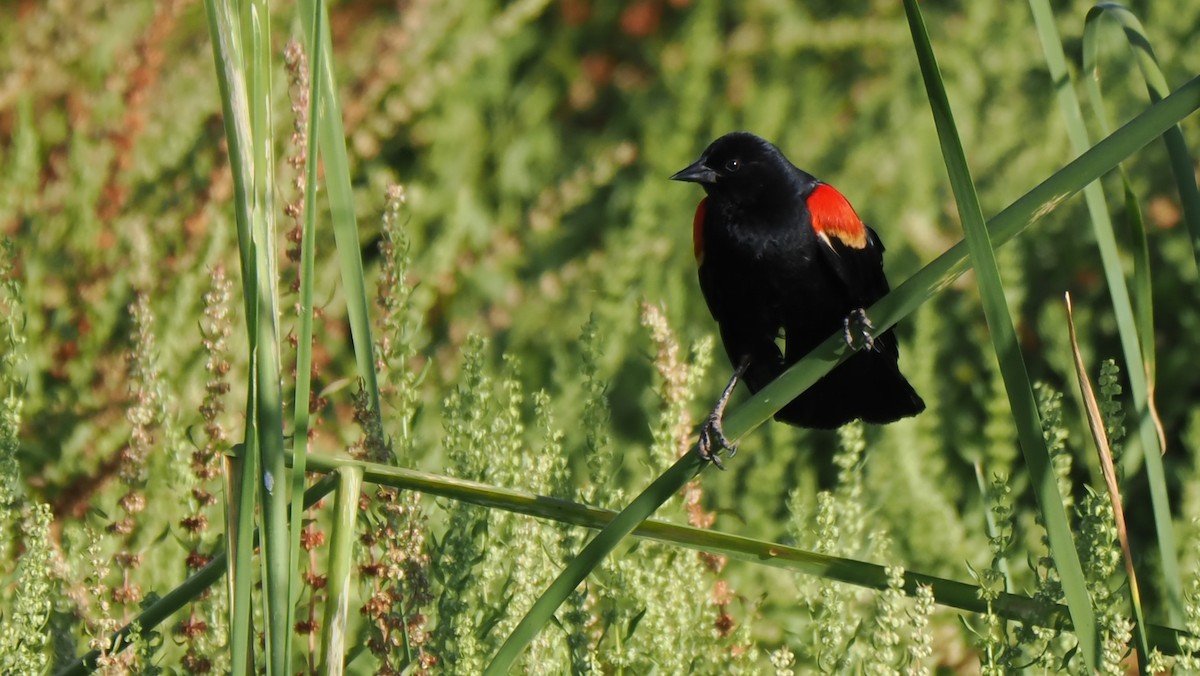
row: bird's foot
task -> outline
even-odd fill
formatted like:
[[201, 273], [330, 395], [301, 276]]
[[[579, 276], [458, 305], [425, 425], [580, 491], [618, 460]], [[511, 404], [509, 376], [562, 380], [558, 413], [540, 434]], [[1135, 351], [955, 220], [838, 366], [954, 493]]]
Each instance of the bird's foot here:
[[874, 338], [871, 332], [874, 326], [862, 308], [857, 308], [849, 313], [844, 320], [844, 337], [848, 346], [854, 350], [872, 350], [874, 346]]
[[729, 399], [738, 381], [744, 374], [749, 365], [750, 357], [744, 357], [737, 368], [718, 401], [700, 429], [698, 442], [697, 453], [701, 460], [705, 462], [711, 462], [720, 470], [726, 469], [719, 456], [722, 450], [728, 449], [730, 459], [736, 454], [737, 444], [732, 442], [724, 435], [722, 424], [725, 409]]
[[698, 455], [704, 462], [710, 462], [720, 470], [726, 469], [720, 458], [720, 454], [722, 450], [728, 449], [730, 458], [736, 454], [737, 444], [730, 442], [723, 433], [722, 423], [723, 411], [714, 410], [707, 418], [700, 431], [698, 445]]

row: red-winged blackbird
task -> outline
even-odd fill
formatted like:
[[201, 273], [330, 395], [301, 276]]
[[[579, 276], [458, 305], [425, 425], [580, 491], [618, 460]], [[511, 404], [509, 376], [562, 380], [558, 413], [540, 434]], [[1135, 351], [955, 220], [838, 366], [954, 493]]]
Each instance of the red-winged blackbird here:
[[[926, 406], [898, 369], [898, 350], [893, 330], [872, 338], [864, 309], [890, 291], [882, 266], [883, 245], [875, 231], [863, 224], [848, 201], [834, 188], [793, 165], [776, 146], [752, 134], [738, 131], [715, 140], [696, 161], [670, 178], [700, 184], [708, 195], [698, 205], [693, 224], [693, 238], [701, 288], [736, 373], [700, 432], [700, 455], [720, 466], [717, 454], [722, 448], [737, 449], [724, 438], [720, 424], [726, 402], [740, 376], [755, 393], [833, 333], [842, 330], [852, 347], [858, 334], [862, 349], [780, 410], [775, 419], [802, 427], [832, 429], [858, 418], [870, 423], [888, 423], [920, 413]], [[785, 347], [782, 354], [775, 339], [784, 337]]]

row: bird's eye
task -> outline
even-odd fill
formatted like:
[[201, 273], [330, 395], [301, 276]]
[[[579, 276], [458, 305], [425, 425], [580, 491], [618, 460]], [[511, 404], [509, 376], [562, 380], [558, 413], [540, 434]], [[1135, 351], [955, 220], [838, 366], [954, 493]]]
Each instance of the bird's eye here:
[[728, 160], [725, 165], [726, 170], [733, 172], [737, 172], [741, 167], [741, 162], [737, 158]]

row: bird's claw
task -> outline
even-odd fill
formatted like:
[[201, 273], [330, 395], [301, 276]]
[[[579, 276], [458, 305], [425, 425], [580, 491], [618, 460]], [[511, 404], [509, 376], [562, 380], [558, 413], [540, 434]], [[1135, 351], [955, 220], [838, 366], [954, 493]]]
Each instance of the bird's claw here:
[[844, 338], [848, 346], [854, 350], [874, 350], [874, 338], [871, 332], [874, 326], [862, 308], [857, 308], [849, 313], [844, 320]]
[[723, 391], [717, 403], [707, 417], [699, 432], [697, 453], [702, 461], [711, 463], [721, 470], [725, 470], [725, 466], [721, 461], [719, 456], [722, 450], [728, 449], [730, 459], [736, 454], [737, 444], [730, 442], [723, 432], [722, 423], [725, 408], [732, 393], [738, 381], [745, 373], [749, 366], [750, 356], [743, 356], [731, 379]]
[[720, 458], [721, 451], [727, 448], [730, 459], [736, 454], [737, 444], [729, 441], [723, 433], [721, 417], [715, 410], [706, 420], [699, 433], [698, 454], [702, 461], [711, 462], [720, 470], [726, 470]]

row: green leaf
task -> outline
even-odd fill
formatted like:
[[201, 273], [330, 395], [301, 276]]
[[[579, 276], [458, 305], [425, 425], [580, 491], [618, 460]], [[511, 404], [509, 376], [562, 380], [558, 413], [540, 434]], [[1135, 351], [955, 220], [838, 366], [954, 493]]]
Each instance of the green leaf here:
[[330, 549], [324, 619], [321, 629], [322, 635], [322, 665], [320, 673], [337, 676], [344, 672], [346, 646], [348, 642], [347, 623], [352, 596], [351, 585], [353, 578], [353, 548], [358, 539], [357, 519], [362, 482], [362, 472], [360, 468], [351, 466], [338, 471], [338, 485], [334, 509], [334, 518], [331, 528], [333, 535]]
[[1127, 576], [1127, 583], [1134, 620], [1136, 647], [1135, 656], [1139, 674], [1146, 674], [1150, 652], [1137, 577], [1133, 564], [1133, 556], [1130, 549], [1125, 517], [1109, 440], [1102, 415], [1079, 348], [1069, 292], [1065, 299], [1070, 341], [1078, 384], [1084, 401], [1087, 420], [1099, 458], [1102, 471], [1113, 512], [1113, 517], [1123, 555]]
[[916, 0], [905, 0], [905, 7], [946, 165], [977, 279], [984, 311], [1017, 430], [1019, 441], [1041, 512], [1051, 551], [1087, 668], [1093, 672], [1100, 660], [1100, 648], [1093, 608], [1065, 509], [1057, 486], [1032, 387], [1016, 335], [995, 256], [994, 246], [987, 228], [932, 47]]
[[291, 627], [288, 623], [292, 569], [290, 565], [287, 510], [289, 494], [283, 434], [279, 313], [274, 190], [274, 137], [271, 100], [272, 94], [270, 16], [266, 0], [252, 0], [241, 3], [241, 30], [250, 47], [247, 60], [246, 99], [250, 108], [251, 144], [249, 148], [253, 179], [250, 242], [239, 240], [239, 247], [250, 247], [253, 253], [255, 287], [244, 286], [245, 292], [255, 297], [255, 332], [250, 342], [254, 353], [256, 386], [253, 390], [257, 449], [260, 457], [261, 487], [259, 494], [263, 535], [262, 557], [264, 592], [262, 597], [265, 626], [268, 674], [282, 676], [290, 672]]
[[237, 673], [248, 673], [251, 665], [250, 639], [251, 633], [252, 538], [258, 470], [258, 446], [256, 430], [257, 382], [257, 279], [256, 258], [251, 230], [253, 208], [253, 162], [251, 154], [252, 134], [240, 32], [234, 29], [230, 3], [217, 0], [206, 0], [205, 5], [222, 103], [229, 158], [233, 178], [235, 221], [237, 226], [250, 359], [246, 415], [247, 424], [240, 454], [226, 457], [226, 529], [233, 546], [233, 556], [228, 559], [228, 573], [230, 600], [230, 641], [231, 661]]
[[[1182, 622], [1184, 609], [1183, 586], [1161, 455], [1166, 450], [1165, 437], [1154, 403], [1155, 363], [1153, 312], [1147, 237], [1141, 211], [1123, 167], [1121, 171], [1127, 209], [1133, 229], [1135, 311], [1120, 307], [1117, 316], [1125, 357], [1148, 481], [1170, 620], [1176, 623]], [[1084, 72], [1092, 75], [1084, 80], [1089, 101], [1102, 129], [1111, 127], [1099, 85], [1098, 37], [1102, 18], [1109, 15], [1122, 26], [1153, 102], [1169, 93], [1147, 37], [1137, 17], [1118, 5], [1102, 3], [1089, 11], [1085, 21], [1083, 41]], [[1200, 250], [1195, 247], [1200, 230], [1200, 199], [1196, 195], [1195, 177], [1182, 134], [1176, 124], [1164, 136], [1189, 228], [1193, 236], [1193, 254], [1200, 261]], [[1137, 334], [1141, 350], [1135, 348], [1136, 342], [1128, 337]]]
[[[1085, 19], [1085, 39], [1101, 17], [1110, 17], [1119, 23], [1130, 45], [1136, 62], [1146, 84], [1151, 102], [1156, 102], [1169, 95], [1170, 90], [1159, 66], [1150, 41], [1141, 23], [1135, 15], [1120, 4], [1111, 2], [1100, 2], [1089, 11]], [[1200, 193], [1192, 160], [1182, 131], [1178, 125], [1174, 125], [1163, 134], [1173, 174], [1178, 189], [1185, 220], [1190, 234], [1194, 258], [1200, 268]], [[1094, 59], [1091, 68], [1085, 67], [1084, 71], [1092, 73], [1091, 81], [1098, 93], [1098, 76]]]
[[[321, 81], [322, 94], [319, 121], [320, 146], [323, 150], [323, 162], [327, 196], [331, 212], [331, 217], [358, 373], [370, 398], [371, 410], [382, 420], [369, 313], [370, 297], [367, 293], [351, 183], [351, 175], [336, 81], [333, 70], [332, 47], [328, 30], [322, 30], [319, 56], [313, 55], [314, 67], [311, 77]], [[301, 0], [299, 7], [301, 22], [306, 35], [313, 34], [318, 9], [317, 0]], [[322, 2], [319, 7], [322, 23], [328, 26], [328, 9]]]
[[[311, 391], [314, 297], [317, 171], [319, 147], [317, 125], [322, 97], [322, 78], [309, 77], [309, 107], [307, 113], [307, 143], [304, 171], [305, 184], [304, 203], [304, 220], [301, 241], [299, 323], [295, 370], [296, 376], [292, 438], [293, 457], [290, 490], [292, 504], [296, 503], [304, 492], [306, 460], [308, 448], [309, 414]], [[319, 47], [324, 29], [322, 0], [316, 0], [314, 9], [313, 32], [308, 36], [305, 53], [312, 56], [312, 70], [320, 70], [324, 52]], [[292, 571], [300, 571], [301, 510], [291, 510], [289, 560]], [[294, 626], [295, 605], [300, 593], [300, 575], [292, 575], [288, 594], [287, 615], [287, 626]]]

